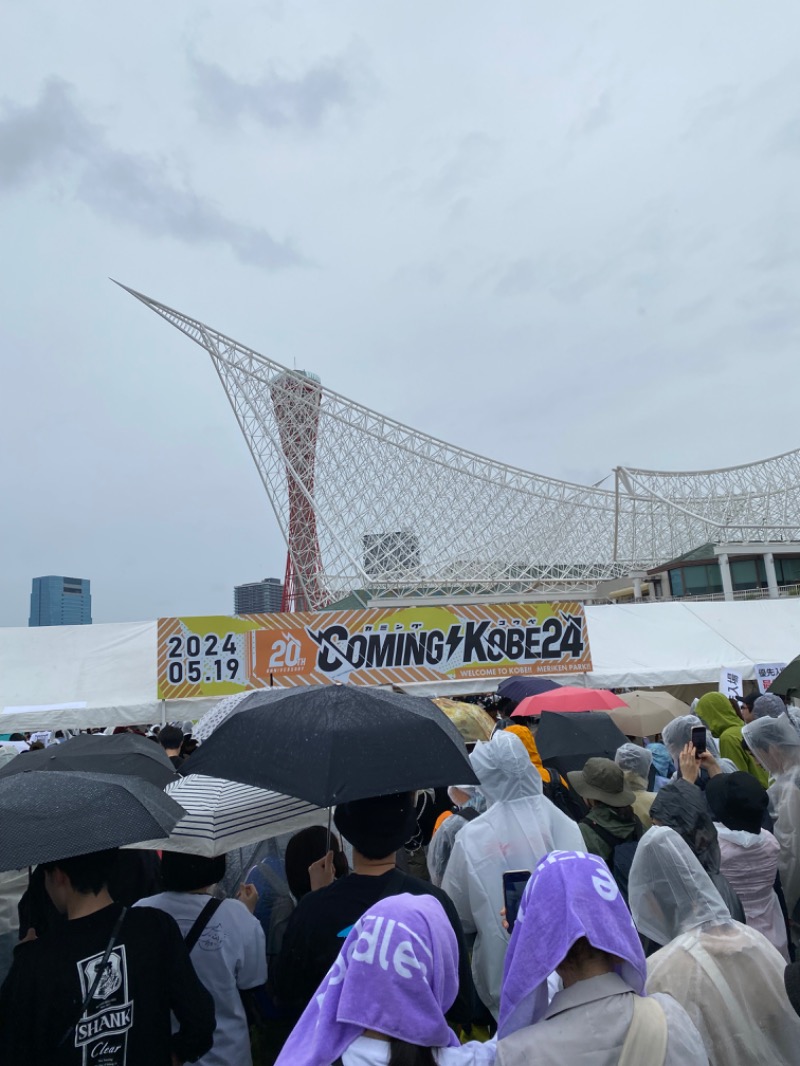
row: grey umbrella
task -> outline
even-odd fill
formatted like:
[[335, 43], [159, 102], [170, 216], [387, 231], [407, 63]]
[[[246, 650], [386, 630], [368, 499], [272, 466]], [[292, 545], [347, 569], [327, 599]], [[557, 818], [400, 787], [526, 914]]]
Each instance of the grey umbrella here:
[[186, 813], [183, 808], [153, 784], [134, 777], [77, 772], [35, 771], [0, 779], [0, 872], [166, 836]]
[[112, 736], [83, 734], [44, 749], [23, 753], [25, 758], [17, 758], [0, 769], [0, 778], [36, 771], [63, 771], [135, 776], [163, 788], [179, 779], [163, 748], [147, 738], [131, 733], [125, 733]]

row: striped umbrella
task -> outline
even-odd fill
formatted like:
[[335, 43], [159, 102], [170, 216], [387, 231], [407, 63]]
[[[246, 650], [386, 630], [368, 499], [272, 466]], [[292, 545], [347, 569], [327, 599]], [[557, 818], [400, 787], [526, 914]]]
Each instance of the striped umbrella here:
[[169, 837], [136, 845], [141, 848], [176, 851], [211, 857], [286, 833], [293, 833], [310, 825], [323, 824], [327, 818], [327, 811], [309, 803], [275, 792], [222, 779], [192, 774], [169, 786], [166, 791], [187, 813], [176, 825]]

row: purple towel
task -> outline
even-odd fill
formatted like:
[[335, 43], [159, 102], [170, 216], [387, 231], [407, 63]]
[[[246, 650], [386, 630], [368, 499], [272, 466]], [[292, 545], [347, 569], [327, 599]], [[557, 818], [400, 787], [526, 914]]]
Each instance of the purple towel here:
[[440, 903], [431, 895], [400, 894], [379, 901], [356, 923], [346, 939], [339, 956], [296, 1025], [277, 1060], [275, 1066], [330, 1066], [366, 1028], [425, 1047], [456, 1047], [460, 1043], [443, 1016], [455, 1000], [458, 988], [458, 947], [453, 929]]
[[574, 943], [583, 936], [596, 948], [610, 953], [623, 960], [617, 971], [636, 993], [643, 995], [647, 972], [643, 950], [630, 913], [606, 864], [599, 857], [578, 852], [554, 851], [540, 861], [527, 884], [506, 956], [499, 1020], [498, 1037], [503, 1038], [539, 1020], [548, 1007], [547, 978], [563, 960]]

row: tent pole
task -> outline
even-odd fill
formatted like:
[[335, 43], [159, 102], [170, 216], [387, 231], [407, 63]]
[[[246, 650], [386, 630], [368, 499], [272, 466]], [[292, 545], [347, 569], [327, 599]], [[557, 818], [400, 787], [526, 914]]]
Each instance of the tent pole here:
[[161, 725], [162, 729], [166, 724], [167, 722], [166, 713], [166, 699], [162, 699], [161, 704]]

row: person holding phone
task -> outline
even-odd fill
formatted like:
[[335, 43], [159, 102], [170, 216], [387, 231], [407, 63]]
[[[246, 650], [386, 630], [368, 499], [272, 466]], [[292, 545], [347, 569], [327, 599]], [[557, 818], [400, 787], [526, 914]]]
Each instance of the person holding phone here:
[[[526, 886], [509, 947], [498, 1027], [497, 1066], [565, 1066], [577, 1062], [603, 1066], [703, 1066], [708, 1062], [700, 1036], [684, 1010], [668, 995], [645, 996], [646, 962], [631, 916], [608, 868], [600, 857], [574, 852], [553, 852], [539, 863]], [[548, 976], [555, 970], [564, 987], [548, 1003]]]
[[[761, 766], [742, 747], [743, 720], [736, 712], [728, 698], [720, 692], [709, 692], [699, 699], [695, 708], [695, 713], [709, 729], [718, 743], [721, 757], [730, 759], [738, 770], [748, 772], [765, 787], [768, 783], [767, 775]], [[705, 743], [702, 748], [698, 746], [697, 738], [693, 736], [693, 742], [699, 753], [705, 749]]]
[[499, 1011], [503, 968], [508, 942], [508, 934], [501, 921], [503, 902], [503, 873], [513, 870], [531, 870], [544, 855], [555, 849], [582, 850], [583, 841], [579, 827], [543, 795], [543, 779], [533, 765], [521, 740], [507, 731], [500, 731], [487, 743], [478, 743], [470, 758], [488, 805], [486, 812], [463, 827], [456, 837], [441, 887], [452, 898], [466, 934], [476, 933], [472, 959], [472, 971], [478, 996], [496, 1019]]

